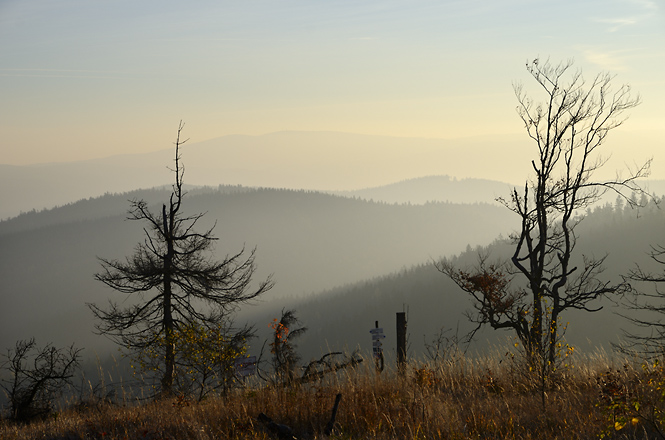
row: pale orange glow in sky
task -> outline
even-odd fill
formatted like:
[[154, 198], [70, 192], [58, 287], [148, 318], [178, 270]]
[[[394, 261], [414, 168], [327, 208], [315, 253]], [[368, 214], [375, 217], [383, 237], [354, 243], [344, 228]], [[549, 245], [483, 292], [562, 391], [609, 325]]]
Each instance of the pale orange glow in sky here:
[[177, 122], [184, 119], [192, 143], [230, 134], [255, 135], [285, 130], [332, 131], [410, 137], [449, 138], [522, 132], [512, 88], [513, 82], [529, 83], [524, 61], [538, 56], [558, 61], [572, 58], [590, 79], [601, 70], [615, 72], [617, 84], [628, 83], [643, 97], [643, 105], [633, 110], [620, 138], [624, 142], [640, 137], [640, 146], [622, 144], [627, 158], [637, 149], [654, 155], [656, 171], [665, 136], [665, 18], [663, 3], [647, 0], [549, 1], [501, 0], [454, 1], [268, 2], [195, 1], [191, 2], [112, 0], [90, 2], [82, 0], [6, 0], [0, 4], [0, 163], [11, 164], [72, 161], [169, 148]]

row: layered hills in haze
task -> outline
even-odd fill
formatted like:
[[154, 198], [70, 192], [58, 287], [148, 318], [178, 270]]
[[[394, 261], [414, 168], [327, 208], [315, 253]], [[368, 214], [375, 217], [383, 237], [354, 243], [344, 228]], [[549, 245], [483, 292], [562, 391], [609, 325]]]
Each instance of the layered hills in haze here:
[[[455, 258], [462, 268], [474, 264], [478, 245], [498, 258], [507, 258], [510, 250], [504, 239], [519, 226], [517, 216], [494, 200], [509, 195], [511, 186], [479, 173], [469, 155], [470, 148], [486, 140], [446, 141], [327, 133], [283, 132], [260, 137], [230, 136], [187, 146], [182, 150], [188, 192], [182, 204], [186, 214], [206, 213], [198, 226], [203, 230], [215, 224], [216, 258], [256, 247], [257, 280], [273, 275], [277, 286], [253, 305], [243, 306], [237, 316], [238, 322], [255, 324], [261, 338], [266, 337], [269, 323], [284, 309], [293, 309], [310, 330], [300, 341], [304, 357], [317, 356], [323, 349], [370, 349], [369, 328], [378, 320], [387, 330], [387, 344], [394, 329], [394, 313], [408, 309], [411, 355], [422, 356], [425, 342], [444, 326], [465, 333], [470, 327], [463, 314], [470, 306], [467, 297], [433, 266], [441, 257]], [[172, 149], [158, 152], [76, 163], [0, 168], [0, 218], [0, 283], [2, 306], [0, 310], [0, 347], [10, 348], [16, 340], [36, 337], [39, 342], [62, 346], [74, 343], [87, 348], [89, 356], [111, 352], [113, 345], [93, 332], [94, 320], [85, 303], [104, 304], [109, 298], [122, 302], [123, 296], [93, 279], [101, 267], [97, 258], [120, 259], [131, 255], [137, 242], [143, 241], [143, 223], [125, 220], [130, 199], [145, 199], [155, 211], [170, 193]], [[608, 254], [606, 275], [616, 280], [636, 263], [647, 264], [650, 246], [659, 244], [665, 230], [664, 212], [654, 207], [633, 211], [610, 200], [591, 211], [579, 228], [578, 254], [601, 256]], [[612, 303], [607, 303], [603, 312], [586, 315], [571, 313], [570, 340], [577, 344], [597, 345], [616, 341], [623, 323], [612, 313]], [[523, 145], [508, 137], [493, 140], [496, 147], [483, 159], [499, 163], [502, 156], [520, 156]], [[520, 161], [509, 161], [509, 169], [517, 183], [527, 174]], [[648, 189], [657, 194], [664, 194], [663, 181], [654, 181]], [[483, 332], [483, 342], [506, 334]], [[460, 179], [443, 174], [477, 176]]]
[[[471, 299], [429, 261], [385, 276], [329, 290], [313, 298], [301, 298], [290, 305], [300, 313], [303, 324], [311, 329], [299, 340], [302, 351], [316, 356], [326, 349], [337, 350], [359, 348], [365, 352], [371, 351], [370, 330], [377, 320], [386, 331], [385, 347], [388, 354], [395, 353], [395, 312], [408, 311], [409, 353], [411, 358], [424, 359], [426, 348], [443, 327], [448, 338], [457, 336], [462, 340], [474, 327], [465, 316], [465, 312], [473, 312]], [[576, 230], [579, 236], [574, 265], [584, 264], [582, 256], [601, 258], [606, 256], [602, 278], [617, 283], [637, 264], [645, 270], [662, 275], [665, 267], [657, 264], [647, 255], [652, 246], [665, 243], [665, 214], [658, 204], [650, 203], [646, 208], [634, 209], [621, 205], [607, 204], [592, 209]], [[621, 308], [623, 297], [612, 297], [592, 304], [602, 310], [592, 313], [579, 310], [567, 310], [562, 317], [567, 341], [588, 354], [599, 348], [611, 351], [611, 344], [621, 343], [624, 329], [644, 333], [645, 329], [636, 329], [617, 313], [640, 316]], [[467, 270], [477, 266], [479, 254], [487, 256], [490, 262], [507, 261], [515, 248], [508, 239], [498, 239], [486, 245], [468, 249], [450, 259], [458, 269]], [[505, 341], [513, 335], [510, 331], [496, 331], [486, 328], [476, 335], [474, 343], [463, 348], [484, 352], [488, 350], [505, 348], [515, 341]], [[276, 303], [263, 318], [255, 318], [256, 322], [269, 322], [269, 317], [279, 317], [280, 309]], [[634, 282], [633, 288], [653, 292], [654, 285]], [[642, 313], [641, 317], [653, 320], [655, 316]], [[520, 283], [521, 277], [515, 276], [515, 282]]]
[[[529, 144], [519, 136], [480, 137], [452, 140], [375, 136], [327, 132], [279, 132], [258, 136], [228, 136], [196, 143], [186, 143], [182, 150], [186, 171], [185, 183], [196, 185], [233, 185], [330, 191], [347, 191], [380, 186], [427, 175], [445, 175], [506, 181], [505, 176], [524, 176], [529, 170], [521, 161], [508, 160], [528, 152]], [[55, 163], [21, 166], [0, 165], [0, 220], [25, 212], [62, 205], [84, 198], [97, 197], [107, 193], [119, 193], [169, 184], [172, 179], [168, 168], [173, 162], [173, 151], [167, 141], [165, 149], [151, 153], [116, 156], [100, 159], [69, 163]], [[482, 169], [470, 158], [478, 156], [483, 151], [483, 160], [497, 165], [489, 169]]]
[[[380, 276], [446, 255], [451, 256], [471, 245], [487, 243], [499, 235], [510, 233], [513, 218], [509, 211], [497, 205], [483, 204], [458, 204], [439, 202], [420, 205], [392, 204], [306, 191], [224, 187], [216, 189], [193, 190], [185, 196], [183, 207], [187, 213], [207, 212], [199, 227], [203, 229], [216, 223], [216, 259], [244, 248], [257, 248], [257, 279], [273, 274], [277, 285], [259, 304], [248, 308], [248, 314], [263, 307], [270, 301], [288, 308], [292, 299], [307, 296], [342, 285]], [[3, 305], [0, 317], [3, 327], [1, 346], [9, 346], [17, 339], [33, 336], [60, 344], [76, 343], [88, 346], [103, 345], [103, 340], [93, 335], [93, 320], [84, 303], [104, 304], [107, 298], [122, 299], [123, 295], [116, 293], [92, 278], [100, 268], [98, 257], [121, 259], [132, 254], [135, 244], [143, 239], [142, 223], [125, 219], [129, 199], [146, 199], [157, 211], [159, 202], [168, 198], [169, 191], [156, 189], [84, 200], [48, 211], [27, 213], [0, 223], [0, 276], [3, 280]]]

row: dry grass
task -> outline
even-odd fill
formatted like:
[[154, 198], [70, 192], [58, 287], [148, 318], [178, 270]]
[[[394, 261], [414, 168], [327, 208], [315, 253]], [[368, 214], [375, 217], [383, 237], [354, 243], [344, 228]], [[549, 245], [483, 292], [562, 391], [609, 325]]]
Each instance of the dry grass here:
[[326, 439], [324, 433], [336, 393], [342, 394], [335, 430], [331, 438], [352, 439], [595, 439], [608, 425], [608, 417], [598, 405], [602, 388], [597, 379], [610, 367], [601, 357], [584, 362], [562, 375], [562, 386], [548, 390], [544, 409], [539, 393], [530, 390], [523, 377], [507, 362], [500, 363], [495, 359], [475, 360], [460, 359], [431, 368], [425, 365], [409, 367], [405, 378], [392, 373], [377, 375], [366, 366], [311, 385], [292, 388], [258, 388], [237, 390], [225, 397], [215, 397], [199, 403], [175, 399], [130, 406], [109, 405], [80, 410], [63, 410], [56, 417], [26, 425], [16, 425], [8, 421], [0, 422], [0, 437], [4, 440], [27, 439], [267, 439], [271, 436], [256, 418], [259, 413], [265, 413], [278, 422], [292, 427], [299, 439]]

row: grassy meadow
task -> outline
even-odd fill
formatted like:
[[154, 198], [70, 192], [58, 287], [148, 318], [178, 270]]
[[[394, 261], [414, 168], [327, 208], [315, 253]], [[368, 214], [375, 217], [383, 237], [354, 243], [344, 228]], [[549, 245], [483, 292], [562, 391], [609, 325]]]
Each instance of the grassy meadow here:
[[[475, 360], [461, 357], [436, 364], [409, 364], [403, 377], [392, 370], [377, 374], [368, 362], [327, 377], [318, 382], [290, 387], [255, 385], [235, 389], [225, 396], [217, 396], [198, 402], [182, 397], [137, 403], [128, 400], [112, 403], [92, 399], [79, 399], [46, 419], [22, 425], [6, 420], [0, 421], [0, 436], [3, 440], [34, 439], [76, 440], [81, 439], [201, 439], [250, 439], [293, 438], [277, 436], [256, 418], [263, 412], [277, 423], [288, 425], [298, 439], [581, 439], [610, 438], [660, 438], [663, 403], [663, 369], [657, 364], [647, 367], [611, 360], [602, 355], [582, 359], [578, 354], [575, 365], [558, 372], [556, 382], [543, 389], [529, 380], [529, 373], [522, 371], [514, 360], [501, 355]], [[328, 436], [324, 434], [337, 393], [342, 395], [333, 432]]]

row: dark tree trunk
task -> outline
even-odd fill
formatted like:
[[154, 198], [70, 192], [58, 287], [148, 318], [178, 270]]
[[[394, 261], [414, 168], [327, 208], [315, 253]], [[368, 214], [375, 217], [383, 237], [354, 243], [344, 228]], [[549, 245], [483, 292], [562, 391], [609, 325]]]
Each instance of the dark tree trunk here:
[[173, 383], [175, 370], [174, 325], [172, 311], [172, 288], [171, 281], [174, 253], [175, 253], [173, 237], [173, 219], [174, 215], [173, 204], [167, 216], [166, 205], [163, 205], [162, 216], [163, 214], [163, 231], [167, 247], [167, 251], [164, 257], [164, 261], [163, 270], [164, 274], [163, 281], [164, 298], [163, 305], [163, 324], [165, 336], [164, 342], [165, 360], [165, 365], [164, 374], [161, 382], [162, 386], [162, 394], [168, 396], [172, 394]]

